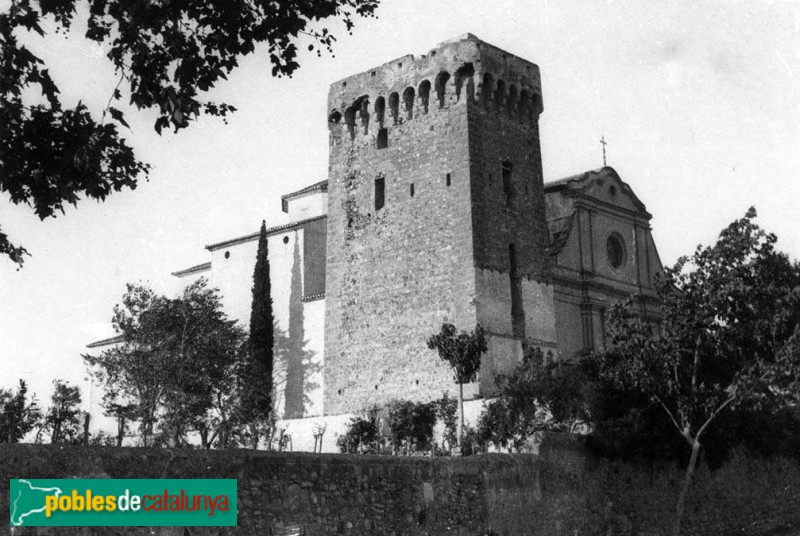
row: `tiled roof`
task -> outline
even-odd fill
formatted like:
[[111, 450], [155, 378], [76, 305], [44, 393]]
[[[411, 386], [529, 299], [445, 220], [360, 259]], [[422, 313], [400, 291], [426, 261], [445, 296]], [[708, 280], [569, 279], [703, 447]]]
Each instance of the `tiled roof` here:
[[88, 344], [86, 348], [95, 348], [113, 345], [114, 344], [120, 343], [124, 341], [124, 335], [120, 334], [112, 337], [96, 341]]
[[615, 173], [611, 167], [604, 167], [597, 169], [588, 171], [573, 175], [563, 178], [545, 183], [544, 186], [545, 191], [557, 190], [573, 182], [581, 182], [587, 180], [593, 175], [607, 174], [607, 173], [611, 172]]
[[171, 273], [172, 276], [181, 277], [195, 273], [200, 272], [207, 270], [211, 268], [211, 262], [206, 262], [204, 263]]
[[[206, 250], [213, 251], [222, 247], [234, 245], [258, 239], [260, 231], [254, 233], [231, 239], [204, 246]], [[306, 219], [266, 229], [267, 235], [276, 234], [283, 231], [297, 228], [307, 223], [326, 218], [328, 215], [321, 215]]]
[[281, 198], [283, 200], [298, 196], [317, 190], [327, 191], [328, 185], [327, 179], [311, 185], [300, 190], [283, 195]]

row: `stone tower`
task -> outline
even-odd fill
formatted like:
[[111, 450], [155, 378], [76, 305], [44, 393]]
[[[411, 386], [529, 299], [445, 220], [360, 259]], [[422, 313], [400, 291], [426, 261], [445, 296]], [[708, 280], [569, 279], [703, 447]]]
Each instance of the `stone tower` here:
[[393, 399], [430, 400], [455, 389], [451, 371], [424, 342], [446, 322], [469, 331], [479, 322], [489, 334], [489, 350], [481, 366], [480, 393], [490, 395], [494, 374], [507, 369], [521, 358], [523, 343], [556, 349], [555, 318], [550, 274], [538, 118], [543, 109], [538, 66], [467, 35], [444, 43], [420, 58], [408, 55], [332, 84], [328, 100], [330, 144], [327, 250], [324, 391], [324, 413], [331, 414], [355, 411]]

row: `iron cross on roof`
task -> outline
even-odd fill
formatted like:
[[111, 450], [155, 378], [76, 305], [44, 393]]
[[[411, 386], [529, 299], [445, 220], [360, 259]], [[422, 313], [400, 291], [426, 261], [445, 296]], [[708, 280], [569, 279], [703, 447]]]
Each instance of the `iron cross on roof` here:
[[603, 136], [602, 134], [600, 142], [602, 146], [603, 156], [603, 162], [604, 168], [607, 164], [606, 159], [606, 147], [607, 143], [604, 138], [604, 134]]

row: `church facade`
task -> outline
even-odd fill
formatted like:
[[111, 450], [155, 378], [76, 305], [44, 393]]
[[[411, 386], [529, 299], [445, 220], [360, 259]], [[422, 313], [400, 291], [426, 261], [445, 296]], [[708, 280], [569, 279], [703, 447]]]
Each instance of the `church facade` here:
[[[429, 401], [455, 389], [451, 371], [424, 342], [446, 322], [468, 331], [480, 323], [487, 332], [489, 350], [483, 358], [479, 381], [465, 391], [474, 400], [493, 396], [495, 374], [509, 370], [521, 359], [524, 347], [535, 345], [563, 360], [602, 346], [605, 314], [610, 305], [636, 294], [641, 315], [658, 321], [654, 276], [661, 268], [645, 206], [612, 168], [605, 167], [553, 182], [543, 181], [538, 119], [544, 108], [538, 66], [468, 35], [441, 44], [422, 57], [405, 56], [332, 84], [328, 97], [329, 178], [282, 197], [282, 209], [292, 222], [268, 229], [269, 258], [277, 332], [275, 383], [279, 415], [294, 421], [346, 415], [396, 399]], [[258, 235], [254, 233], [208, 245], [209, 262], [173, 273], [187, 283], [202, 276], [220, 289], [228, 315], [247, 324]]]

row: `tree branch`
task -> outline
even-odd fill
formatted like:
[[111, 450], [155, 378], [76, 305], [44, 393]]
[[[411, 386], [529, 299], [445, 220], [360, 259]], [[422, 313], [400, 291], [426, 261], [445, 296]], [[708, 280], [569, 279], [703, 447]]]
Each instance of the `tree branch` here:
[[100, 123], [104, 125], [105, 118], [110, 108], [112, 101], [115, 100], [115, 96], [123, 80], [129, 78], [125, 74], [124, 70], [121, 70], [121, 74], [119, 79], [111, 95], [108, 100], [101, 117]]
[[682, 427], [678, 423], [673, 414], [667, 407], [661, 399], [661, 398], [655, 395], [655, 399], [661, 406], [667, 414], [674, 425], [681, 435], [684, 435], [684, 431]]
[[693, 360], [692, 381], [691, 386], [693, 395], [696, 391], [696, 389], [698, 370], [700, 357], [700, 353], [701, 333], [698, 333], [695, 344], [694, 356]]
[[719, 407], [714, 410], [708, 418], [703, 424], [698, 431], [695, 437], [698, 439], [704, 431], [721, 411], [737, 399], [735, 388], [734, 391]]

